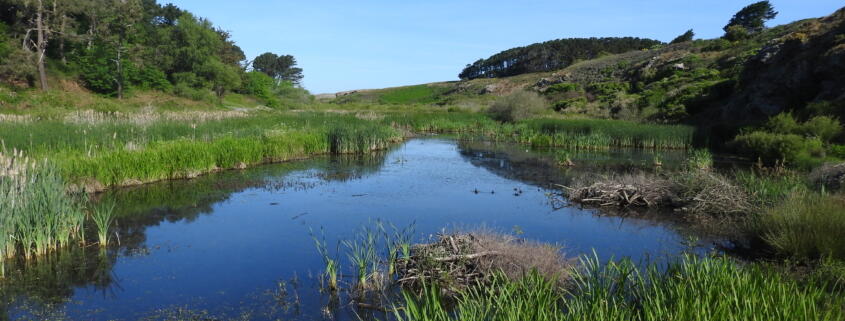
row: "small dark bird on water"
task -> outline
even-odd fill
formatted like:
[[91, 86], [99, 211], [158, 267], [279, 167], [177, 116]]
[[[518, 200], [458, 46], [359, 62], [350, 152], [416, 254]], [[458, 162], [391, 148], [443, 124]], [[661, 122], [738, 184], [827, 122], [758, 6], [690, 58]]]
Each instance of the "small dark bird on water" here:
[[492, 189], [490, 193], [492, 194], [495, 194], [495, 191], [493, 190]]
[[474, 195], [475, 194], [478, 194], [479, 192], [477, 188], [473, 190]]

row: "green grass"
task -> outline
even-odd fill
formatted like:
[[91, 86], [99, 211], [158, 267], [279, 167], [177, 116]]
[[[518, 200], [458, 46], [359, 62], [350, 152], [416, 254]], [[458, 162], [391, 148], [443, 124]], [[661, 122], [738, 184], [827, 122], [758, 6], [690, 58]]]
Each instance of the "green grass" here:
[[3, 124], [0, 129], [6, 147], [26, 150], [39, 157], [47, 157], [57, 166], [68, 181], [78, 183], [93, 179], [106, 186], [121, 185], [135, 181], [146, 182], [165, 179], [191, 177], [214, 170], [242, 167], [267, 162], [275, 162], [328, 153], [361, 153], [385, 148], [403, 136], [389, 126], [348, 116], [313, 113], [290, 114], [272, 113], [260, 113], [245, 117], [227, 118], [194, 123], [182, 121], [156, 121], [145, 123], [111, 120], [89, 123], [74, 123], [54, 121]]
[[400, 87], [381, 90], [379, 101], [383, 103], [390, 104], [428, 104], [436, 102], [438, 98], [436, 89], [426, 85], [416, 85], [414, 86]]
[[115, 214], [115, 203], [101, 203], [92, 211], [91, 218], [97, 228], [98, 243], [101, 248], [106, 248], [109, 244], [109, 233], [114, 222]]
[[741, 265], [727, 258], [699, 258], [688, 256], [666, 266], [649, 265], [643, 272], [628, 260], [614, 261], [602, 264], [595, 257], [583, 260], [583, 269], [575, 273], [572, 290], [556, 288], [556, 282], [531, 273], [517, 282], [498, 277], [489, 287], [477, 287], [461, 293], [454, 308], [450, 309], [435, 287], [427, 288], [421, 296], [405, 292], [405, 308], [396, 312], [396, 318], [405, 321], [486, 320], [755, 320], [843, 320], [843, 296], [828, 291], [824, 284], [813, 281], [799, 282], [770, 267], [758, 264]]
[[824, 195], [808, 192], [794, 194], [780, 204], [768, 210], [759, 217], [758, 221], [760, 232], [764, 240], [781, 254], [803, 260], [811, 259], [826, 258], [845, 260], [845, 240], [842, 236], [842, 231], [845, 231], [845, 198], [841, 195]]

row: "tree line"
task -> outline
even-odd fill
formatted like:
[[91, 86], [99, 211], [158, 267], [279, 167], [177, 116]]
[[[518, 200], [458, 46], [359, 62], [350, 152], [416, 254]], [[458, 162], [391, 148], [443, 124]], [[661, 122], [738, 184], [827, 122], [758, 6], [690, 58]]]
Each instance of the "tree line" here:
[[506, 50], [496, 54], [486, 59], [481, 59], [465, 67], [459, 75], [459, 78], [464, 80], [487, 77], [488, 78], [510, 76], [526, 73], [547, 71], [560, 69], [570, 65], [578, 60], [589, 60], [605, 54], [615, 54], [652, 47], [663, 43], [657, 40], [631, 37], [607, 37], [603, 38], [575, 38], [559, 39]]
[[296, 67], [294, 56], [265, 53], [250, 62], [228, 32], [172, 4], [162, 5], [155, 0], [0, 0], [0, 83], [16, 88], [36, 87], [46, 91], [50, 86], [49, 76], [58, 75], [75, 77], [86, 87], [95, 92], [120, 98], [131, 88], [167, 91], [195, 98], [211, 94], [221, 97], [231, 91], [250, 93], [257, 85], [297, 86], [302, 78], [302, 69]]

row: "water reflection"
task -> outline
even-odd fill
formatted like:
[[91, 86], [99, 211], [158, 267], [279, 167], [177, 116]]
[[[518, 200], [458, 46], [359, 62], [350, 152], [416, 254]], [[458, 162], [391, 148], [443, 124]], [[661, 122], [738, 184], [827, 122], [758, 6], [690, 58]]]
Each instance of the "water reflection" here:
[[[42, 311], [52, 311], [76, 319], [134, 319], [145, 316], [177, 315], [204, 318], [202, 310], [232, 318], [248, 312], [252, 319], [288, 318], [354, 320], [366, 313], [384, 320], [384, 314], [372, 311], [356, 311], [317, 292], [314, 276], [320, 270], [321, 260], [314, 252], [307, 228], [325, 227], [329, 244], [348, 238], [355, 228], [379, 217], [402, 227], [416, 221], [419, 240], [446, 227], [485, 225], [506, 232], [518, 230], [527, 238], [564, 244], [571, 256], [598, 250], [602, 257], [631, 256], [637, 259], [687, 250], [686, 237], [697, 234], [675, 220], [640, 217], [600, 216], [598, 211], [574, 207], [553, 209], [546, 194], [551, 183], [564, 184], [577, 175], [640, 168], [655, 157], [650, 153], [630, 151], [570, 154], [577, 166], [568, 169], [555, 166], [555, 150], [529, 151], [524, 146], [462, 142], [433, 138], [413, 140], [384, 153], [361, 156], [319, 157], [310, 160], [263, 166], [246, 170], [220, 172], [188, 180], [164, 182], [111, 191], [96, 197], [118, 204], [117, 232], [120, 240], [105, 254], [93, 247], [71, 249], [55, 254], [56, 258], [18, 267], [0, 287], [6, 311], [0, 317], [29, 317], [40, 320]], [[664, 170], [670, 170], [684, 156], [663, 152]]]

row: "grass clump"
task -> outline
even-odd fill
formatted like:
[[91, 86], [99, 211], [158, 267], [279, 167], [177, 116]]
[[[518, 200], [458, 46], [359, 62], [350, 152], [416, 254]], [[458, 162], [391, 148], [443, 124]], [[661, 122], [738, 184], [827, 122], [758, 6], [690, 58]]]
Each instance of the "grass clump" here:
[[759, 222], [762, 237], [770, 245], [780, 253], [800, 259], [816, 259], [824, 257], [828, 257], [840, 260], [845, 259], [845, 240], [842, 236], [842, 232], [845, 228], [845, 198], [841, 195], [826, 195], [806, 192], [804, 193], [795, 193], [785, 201], [761, 214]]
[[109, 232], [114, 222], [115, 214], [114, 210], [115, 208], [115, 203], [108, 203], [104, 204], [101, 204], [94, 209], [91, 215], [91, 217], [97, 228], [98, 243], [101, 248], [106, 248], [109, 244]]
[[379, 100], [380, 102], [388, 104], [428, 104], [436, 102], [438, 99], [438, 91], [427, 85], [416, 85], [414, 86], [410, 86], [387, 89], [380, 95]]

